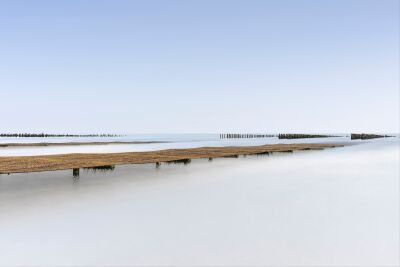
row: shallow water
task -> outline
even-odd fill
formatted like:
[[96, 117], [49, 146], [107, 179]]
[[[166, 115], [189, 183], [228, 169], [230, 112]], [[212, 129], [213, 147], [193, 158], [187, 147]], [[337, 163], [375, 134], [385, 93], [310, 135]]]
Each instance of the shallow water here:
[[290, 154], [279, 153], [263, 157], [250, 156], [234, 159], [194, 160], [188, 165], [164, 164], [157, 168], [153, 165], [117, 166], [114, 171], [102, 172], [82, 171], [78, 180], [74, 180], [71, 171], [7, 175], [0, 175], [0, 266], [98, 266], [167, 265], [280, 266], [399, 266], [399, 160], [400, 152], [398, 139], [391, 138], [365, 142], [357, 145], [319, 151], [307, 151]]
[[320, 138], [298, 139], [278, 139], [277, 137], [257, 138], [220, 139], [218, 134], [159, 134], [157, 135], [131, 135], [119, 137], [101, 138], [103, 137], [76, 138], [72, 137], [40, 138], [0, 138], [0, 143], [32, 143], [51, 142], [55, 143], [66, 142], [101, 142], [124, 141], [160, 141], [166, 143], [134, 144], [118, 144], [96, 145], [64, 146], [18, 147], [0, 147], [0, 156], [18, 156], [41, 155], [77, 153], [100, 153], [123, 152], [148, 151], [176, 148], [214, 147], [217, 146], [249, 146], [284, 143], [329, 143], [346, 142], [357, 143], [361, 141], [351, 141], [349, 136], [344, 134], [339, 137]]

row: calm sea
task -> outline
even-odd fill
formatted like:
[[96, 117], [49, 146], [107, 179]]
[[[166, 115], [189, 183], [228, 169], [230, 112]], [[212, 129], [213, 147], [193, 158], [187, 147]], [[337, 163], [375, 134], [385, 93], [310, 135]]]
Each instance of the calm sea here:
[[[153, 164], [145, 165], [117, 166], [114, 171], [104, 172], [82, 171], [78, 180], [72, 178], [71, 171], [48, 172], [29, 174], [0, 175], [0, 266], [229, 266], [399, 266], [399, 260], [399, 138], [389, 138], [360, 142], [356, 145], [320, 151], [307, 151], [259, 157], [251, 156], [234, 159], [194, 160], [188, 165], [162, 165], [157, 169]], [[203, 145], [219, 140], [201, 140]]]

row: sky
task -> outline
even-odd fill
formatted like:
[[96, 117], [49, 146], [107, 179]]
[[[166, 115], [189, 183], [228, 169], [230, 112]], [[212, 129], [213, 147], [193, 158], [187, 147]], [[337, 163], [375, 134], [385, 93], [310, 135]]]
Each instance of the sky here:
[[97, 1], [93, 0], [36, 1], [0, 0], [0, 132], [97, 133], [207, 133], [234, 132], [330, 132], [399, 132], [399, 58], [399, 1], [395, 0], [259, 0], [218, 0], [214, 1], [202, 0]]

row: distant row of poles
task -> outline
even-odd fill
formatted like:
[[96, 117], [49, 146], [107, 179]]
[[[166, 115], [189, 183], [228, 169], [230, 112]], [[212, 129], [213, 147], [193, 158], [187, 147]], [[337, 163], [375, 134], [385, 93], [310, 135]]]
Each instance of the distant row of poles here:
[[257, 134], [242, 134], [232, 133], [229, 133], [225, 134], [220, 134], [220, 139], [226, 139], [247, 138], [261, 138], [274, 137], [278, 137], [278, 139], [294, 139], [313, 138], [321, 138], [332, 137], [336, 137], [338, 136], [330, 135], [309, 134]]
[[280, 139], [296, 139], [313, 138], [323, 138], [332, 137], [336, 137], [338, 136], [330, 135], [312, 134], [279, 134], [278, 137]]
[[242, 134], [232, 133], [229, 133], [225, 134], [220, 134], [220, 139], [224, 139], [241, 138], [260, 138], [273, 137], [277, 135], [267, 134]]
[[35, 133], [0, 133], [0, 137], [117, 137], [122, 135], [110, 134], [55, 134]]

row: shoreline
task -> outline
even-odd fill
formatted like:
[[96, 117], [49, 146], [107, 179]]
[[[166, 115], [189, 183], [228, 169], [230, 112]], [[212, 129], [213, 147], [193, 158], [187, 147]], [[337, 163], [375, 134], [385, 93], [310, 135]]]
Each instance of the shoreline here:
[[33, 147], [54, 146], [72, 146], [91, 145], [111, 145], [118, 144], [116, 145], [123, 144], [147, 144], [168, 143], [168, 141], [109, 141], [105, 142], [97, 141], [95, 142], [51, 142], [29, 143], [0, 143], [0, 148], [11, 147]]
[[155, 163], [157, 167], [162, 162], [190, 161], [191, 159], [208, 158], [238, 157], [240, 155], [259, 155], [277, 152], [290, 152], [304, 150], [321, 150], [327, 148], [343, 147], [345, 144], [301, 143], [303, 144], [278, 144], [255, 146], [208, 147], [181, 149], [171, 149], [154, 151], [138, 152], [110, 153], [81, 153], [33, 156], [24, 156], [0, 157], [0, 174], [22, 173], [63, 170], [85, 168], [132, 164], [142, 164]]

